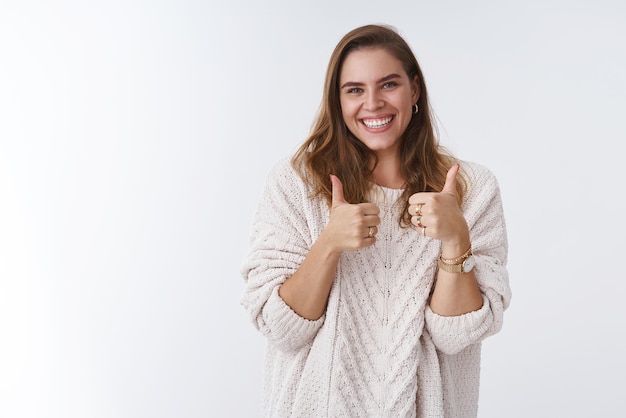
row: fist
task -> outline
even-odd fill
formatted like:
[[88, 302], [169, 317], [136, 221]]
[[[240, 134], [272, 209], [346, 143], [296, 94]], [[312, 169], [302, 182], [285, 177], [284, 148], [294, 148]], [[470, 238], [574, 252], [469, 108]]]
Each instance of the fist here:
[[411, 217], [411, 223], [416, 226], [421, 234], [443, 241], [444, 243], [465, 241], [469, 240], [469, 234], [467, 224], [458, 204], [458, 197], [456, 189], [456, 179], [459, 169], [459, 165], [455, 164], [449, 170], [447, 174], [445, 183], [441, 192], [422, 192], [413, 194], [409, 199], [409, 205], [408, 210]]
[[375, 243], [378, 230], [377, 226], [380, 224], [379, 209], [377, 205], [369, 203], [350, 204], [345, 200], [342, 183], [338, 177], [331, 175], [332, 198], [330, 219], [328, 224], [323, 233], [328, 238], [328, 242], [334, 252], [340, 252], [356, 250], [370, 246]]

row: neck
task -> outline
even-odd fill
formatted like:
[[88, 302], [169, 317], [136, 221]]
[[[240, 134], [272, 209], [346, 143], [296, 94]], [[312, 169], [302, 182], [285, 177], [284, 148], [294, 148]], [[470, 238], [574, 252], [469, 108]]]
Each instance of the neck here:
[[396, 155], [378, 155], [378, 163], [373, 172], [373, 179], [375, 183], [381, 186], [394, 189], [405, 188], [405, 181], [400, 174], [399, 163], [398, 159]]

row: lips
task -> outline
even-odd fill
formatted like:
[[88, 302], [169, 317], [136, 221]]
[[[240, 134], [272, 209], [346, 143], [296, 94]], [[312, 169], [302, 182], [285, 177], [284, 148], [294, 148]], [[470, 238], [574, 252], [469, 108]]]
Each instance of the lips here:
[[384, 127], [390, 123], [393, 119], [393, 116], [386, 116], [388, 117], [378, 118], [373, 118], [363, 119], [361, 120], [366, 127], [372, 129], [378, 129]]

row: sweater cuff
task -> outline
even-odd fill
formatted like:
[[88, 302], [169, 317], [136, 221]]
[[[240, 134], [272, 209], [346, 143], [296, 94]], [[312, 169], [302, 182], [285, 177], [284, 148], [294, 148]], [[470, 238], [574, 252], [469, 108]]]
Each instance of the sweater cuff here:
[[325, 319], [325, 314], [317, 320], [309, 320], [299, 315], [288, 306], [280, 296], [278, 292], [279, 285], [272, 292], [268, 300], [263, 309], [263, 316], [266, 328], [266, 333], [271, 342], [279, 348], [286, 351], [296, 350], [307, 344], [311, 343]]
[[452, 355], [456, 354], [470, 345], [480, 342], [488, 332], [493, 322], [493, 314], [490, 308], [490, 303], [488, 298], [483, 294], [483, 304], [481, 308], [475, 311], [457, 316], [442, 316], [433, 312], [427, 304], [425, 314], [426, 326], [437, 349], [446, 354]]

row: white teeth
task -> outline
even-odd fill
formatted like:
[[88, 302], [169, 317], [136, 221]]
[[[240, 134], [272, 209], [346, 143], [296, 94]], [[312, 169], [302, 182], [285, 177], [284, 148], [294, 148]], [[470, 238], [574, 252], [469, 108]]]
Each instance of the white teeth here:
[[388, 124], [392, 120], [392, 116], [383, 119], [371, 120], [363, 120], [363, 123], [369, 128], [380, 128]]

